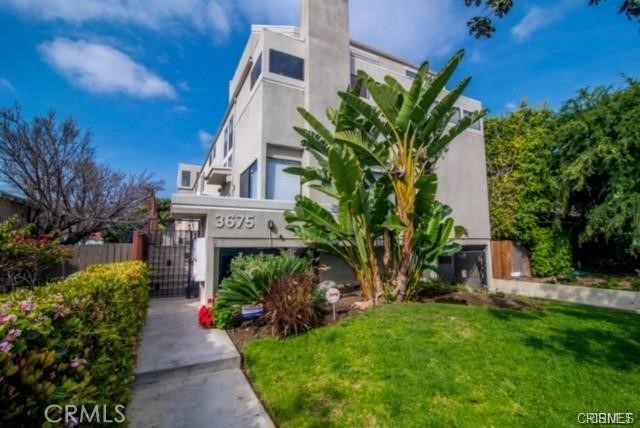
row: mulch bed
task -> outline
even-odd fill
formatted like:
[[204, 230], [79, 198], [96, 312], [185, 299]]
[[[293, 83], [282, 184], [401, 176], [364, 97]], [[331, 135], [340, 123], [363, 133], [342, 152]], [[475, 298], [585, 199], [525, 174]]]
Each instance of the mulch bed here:
[[[490, 294], [482, 292], [463, 292], [459, 291], [433, 297], [423, 298], [421, 302], [427, 304], [435, 304], [442, 303], [478, 306], [490, 308], [519, 310], [534, 309], [541, 309], [541, 304], [528, 299], [502, 295]], [[341, 299], [336, 305], [336, 320], [333, 320], [331, 308], [327, 307], [321, 318], [319, 327], [337, 323], [346, 318], [358, 315], [364, 311], [353, 308], [354, 303], [362, 301], [359, 291], [356, 287], [341, 288]], [[241, 351], [247, 343], [257, 339], [274, 336], [270, 327], [258, 321], [247, 321], [237, 328], [227, 331], [237, 348]]]

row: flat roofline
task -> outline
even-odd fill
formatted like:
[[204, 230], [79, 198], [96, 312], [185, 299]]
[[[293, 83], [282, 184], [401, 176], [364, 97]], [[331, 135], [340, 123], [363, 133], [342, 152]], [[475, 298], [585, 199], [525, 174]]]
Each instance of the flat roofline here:
[[351, 46], [361, 49], [380, 56], [384, 57], [393, 61], [417, 70], [421, 67], [412, 63], [407, 60], [400, 58], [389, 53], [378, 49], [364, 43], [351, 39], [350, 42]]

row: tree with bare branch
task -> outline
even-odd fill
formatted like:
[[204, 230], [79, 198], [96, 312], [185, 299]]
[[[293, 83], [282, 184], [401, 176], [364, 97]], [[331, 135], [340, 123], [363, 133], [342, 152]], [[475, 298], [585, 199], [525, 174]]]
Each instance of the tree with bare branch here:
[[93, 233], [106, 230], [127, 221], [131, 216], [150, 195], [161, 188], [162, 183], [154, 180], [151, 174], [147, 173], [125, 175], [97, 162], [90, 132], [82, 132], [72, 117], [60, 122], [54, 110], [43, 116], [36, 116], [30, 123], [24, 119], [20, 105], [9, 108], [0, 108], [0, 179], [25, 198], [32, 207], [33, 213], [31, 220], [37, 227], [40, 234], [46, 234], [66, 244], [76, 243]]

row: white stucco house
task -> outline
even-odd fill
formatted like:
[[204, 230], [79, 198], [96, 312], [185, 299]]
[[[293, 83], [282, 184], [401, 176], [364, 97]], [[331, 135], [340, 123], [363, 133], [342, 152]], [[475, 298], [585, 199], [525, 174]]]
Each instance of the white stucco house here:
[[[300, 137], [292, 127], [305, 125], [296, 109], [301, 106], [323, 119], [327, 107], [338, 105], [337, 92], [353, 84], [357, 71], [361, 69], [378, 79], [390, 74], [408, 87], [418, 69], [416, 65], [351, 39], [349, 31], [349, 0], [302, 0], [301, 27], [254, 25], [236, 70], [230, 81], [228, 107], [203, 163], [198, 165], [179, 164], [177, 178], [177, 191], [172, 197], [172, 216], [191, 228], [194, 221], [199, 222], [199, 234], [206, 239], [206, 272], [200, 295], [204, 300], [214, 292], [231, 258], [239, 252], [284, 248], [299, 248], [304, 245], [285, 229], [284, 211], [293, 207], [293, 198], [301, 192], [323, 203], [332, 203], [325, 196], [301, 185], [298, 177], [283, 172], [290, 165], [308, 165], [313, 159], [301, 148]], [[474, 281], [485, 286], [490, 279], [490, 229], [484, 139], [482, 123], [478, 123], [455, 140], [437, 166], [440, 200], [452, 207], [455, 220], [468, 229], [468, 236], [462, 242], [465, 251], [449, 259], [441, 260], [441, 269], [455, 282]], [[462, 97], [458, 106], [460, 117], [482, 108], [480, 101]], [[341, 278], [348, 274], [337, 260], [325, 258], [332, 270], [326, 273]]]

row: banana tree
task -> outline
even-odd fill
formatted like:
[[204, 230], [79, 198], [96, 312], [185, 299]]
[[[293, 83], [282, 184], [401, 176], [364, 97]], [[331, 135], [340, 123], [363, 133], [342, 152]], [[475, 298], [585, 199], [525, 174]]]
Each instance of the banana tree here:
[[[311, 129], [297, 129], [304, 139], [302, 144], [318, 161], [319, 167], [293, 168], [288, 171], [301, 176], [304, 182], [338, 200], [339, 212], [329, 235], [326, 224], [319, 228], [317, 219], [310, 215], [304, 205], [310, 205], [306, 198], [299, 198], [294, 215], [287, 218], [296, 224], [292, 228], [300, 237], [310, 242], [320, 242], [328, 250], [343, 257], [357, 272], [366, 272], [365, 276], [373, 278], [374, 290], [381, 289], [377, 282], [389, 281], [392, 294], [401, 302], [420, 280], [425, 269], [433, 269], [438, 257], [455, 253], [460, 247], [454, 242], [466, 233], [463, 228], [454, 225], [450, 209], [436, 201], [437, 179], [433, 171], [435, 163], [454, 139], [484, 115], [485, 111], [474, 112], [451, 125], [457, 102], [469, 83], [470, 78], [465, 79], [448, 93], [445, 88], [465, 54], [460, 50], [438, 74], [430, 74], [428, 63], [423, 64], [409, 89], [405, 88], [391, 76], [385, 77], [384, 82], [378, 82], [362, 71], [358, 72], [360, 84], [365, 85], [371, 96], [371, 104], [360, 98], [360, 88], [339, 93], [341, 103], [337, 111], [330, 110], [329, 118], [336, 129], [332, 132], [306, 111], [300, 111]], [[375, 254], [375, 244], [378, 237], [384, 237], [384, 256], [382, 266]], [[376, 211], [377, 204], [383, 207], [382, 199], [387, 199], [390, 192], [393, 206]], [[325, 212], [322, 217], [328, 222], [330, 212]], [[343, 185], [346, 180], [352, 185], [347, 188]]]
[[377, 82], [363, 71], [359, 71], [359, 77], [371, 95], [372, 104], [365, 102], [351, 92], [340, 93], [343, 102], [352, 110], [360, 114], [362, 118], [371, 127], [336, 133], [335, 139], [344, 143], [373, 161], [373, 165], [381, 169], [390, 181], [395, 199], [394, 213], [386, 220], [385, 227], [392, 232], [396, 244], [392, 248], [397, 263], [393, 269], [391, 281], [396, 299], [403, 300], [408, 289], [418, 282], [422, 276], [424, 267], [430, 267], [440, 255], [453, 253], [460, 248], [452, 241], [466, 233], [463, 228], [455, 226], [449, 210], [436, 202], [437, 179], [433, 171], [435, 164], [451, 142], [474, 123], [485, 115], [485, 111], [474, 112], [452, 125], [451, 120], [456, 112], [455, 105], [470, 82], [470, 78], [465, 78], [448, 93], [445, 88], [464, 56], [464, 51], [459, 51], [438, 74], [430, 74], [428, 63], [423, 64], [409, 89], [405, 89], [397, 80], [390, 76], [385, 77], [384, 82]]
[[[370, 168], [359, 158], [351, 147], [334, 140], [335, 133], [330, 131], [318, 120], [304, 109], [299, 109], [300, 113], [309, 125], [309, 129], [295, 128], [303, 137], [302, 145], [317, 159], [319, 167], [290, 167], [286, 171], [300, 176], [303, 183], [308, 183], [310, 187], [328, 195], [337, 202], [337, 210], [331, 210], [303, 195], [297, 196], [295, 209], [285, 214], [289, 229], [304, 241], [314, 247], [338, 256], [351, 266], [355, 273], [365, 299], [374, 301], [382, 293], [384, 285], [381, 267], [375, 251], [376, 238], [382, 235], [382, 225], [386, 219], [390, 210], [389, 194], [391, 188], [383, 182], [377, 182]], [[329, 118], [337, 133], [347, 128], [356, 116], [346, 106], [337, 111], [330, 110]]]

